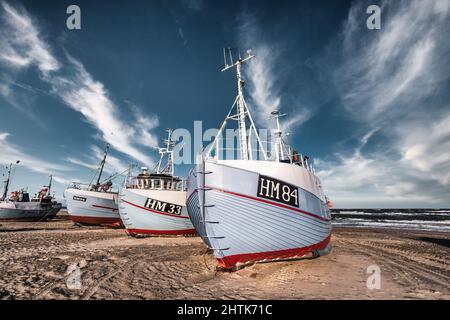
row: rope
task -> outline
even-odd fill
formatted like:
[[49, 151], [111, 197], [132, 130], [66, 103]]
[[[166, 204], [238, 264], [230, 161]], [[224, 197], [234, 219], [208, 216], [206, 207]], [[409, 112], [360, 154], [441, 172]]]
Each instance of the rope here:
[[122, 176], [128, 171], [130, 170], [128, 169], [124, 170], [123, 172], [119, 173], [115, 173], [112, 175], [111, 175], [107, 178], [100, 183], [102, 184], [109, 180], [113, 180], [118, 176]]

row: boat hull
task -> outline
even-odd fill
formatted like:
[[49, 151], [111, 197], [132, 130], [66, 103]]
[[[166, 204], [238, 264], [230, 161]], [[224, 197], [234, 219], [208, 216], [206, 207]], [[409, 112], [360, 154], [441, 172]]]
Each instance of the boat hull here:
[[70, 188], [65, 190], [65, 196], [67, 205], [67, 209], [70, 219], [75, 223], [89, 225], [122, 226], [122, 223], [118, 211], [118, 205], [117, 203], [118, 193], [108, 192], [104, 192], [90, 191]]
[[33, 221], [50, 220], [54, 218], [61, 208], [61, 204], [56, 204], [50, 207], [46, 208], [42, 208], [39, 202], [16, 203], [14, 202], [4, 202], [0, 204], [0, 221]]
[[154, 235], [190, 235], [197, 234], [189, 218], [185, 204], [186, 202], [186, 191], [164, 190], [154, 190], [142, 189], [122, 188], [119, 199], [119, 212], [124, 225], [127, 231], [131, 235], [145, 234]]
[[[208, 247], [212, 249], [219, 264], [225, 268], [232, 268], [240, 264], [246, 264], [255, 262], [297, 258], [313, 253], [319, 255], [327, 253], [330, 249], [331, 225], [329, 211], [317, 177], [302, 167], [283, 163], [264, 161], [242, 161], [236, 160], [215, 162], [202, 160], [190, 173], [188, 179], [188, 196], [187, 205], [189, 214], [198, 233]], [[297, 195], [297, 203], [282, 200], [266, 196], [267, 189], [261, 189], [261, 182], [276, 181], [291, 194]]]

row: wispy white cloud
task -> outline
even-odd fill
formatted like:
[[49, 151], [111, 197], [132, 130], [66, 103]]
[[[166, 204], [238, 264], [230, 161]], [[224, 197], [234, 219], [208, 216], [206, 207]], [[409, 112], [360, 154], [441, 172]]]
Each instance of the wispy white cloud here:
[[[105, 171], [111, 174], [120, 173], [125, 171], [129, 168], [129, 164], [124, 163], [122, 160], [110, 154], [109, 153], [106, 160]], [[94, 155], [90, 158], [92, 159], [98, 163], [100, 158], [101, 160], [103, 157], [104, 150], [103, 150], [97, 146], [93, 145], [92, 144], [91, 149]]]
[[[91, 173], [90, 179], [94, 179], [98, 172], [99, 167], [104, 155], [104, 150], [95, 145], [91, 145], [91, 154], [82, 158], [68, 157], [64, 160], [77, 166], [89, 169]], [[123, 175], [125, 171], [129, 170], [129, 165], [125, 163], [120, 159], [114, 156], [113, 157], [110, 152], [107, 157], [106, 162], [104, 168], [104, 172], [108, 175], [103, 175], [101, 179], [106, 179], [109, 174], [109, 176], [118, 175]], [[88, 181], [84, 181], [85, 183]]]
[[72, 169], [69, 167], [33, 156], [18, 146], [10, 142], [10, 134], [6, 132], [0, 132], [0, 164], [9, 165], [10, 163], [14, 163], [18, 160], [20, 160], [20, 165], [30, 170], [30, 171], [42, 174], [53, 174], [57, 182], [66, 181], [66, 175]]
[[[450, 75], [446, 66], [450, 65], [450, 45], [446, 39], [450, 29], [448, 22], [450, 2], [437, 0], [425, 1], [414, 1], [382, 2], [383, 16], [382, 30], [369, 32], [359, 21], [365, 16], [365, 2], [358, 2], [350, 9], [349, 16], [343, 30], [342, 43], [343, 62], [333, 75], [337, 90], [341, 97], [345, 110], [368, 131], [353, 152], [344, 151], [336, 155], [336, 161], [324, 162], [318, 161], [321, 176], [330, 193], [345, 204], [370, 202], [374, 204], [378, 201], [380, 206], [387, 206], [391, 203], [423, 203], [434, 205], [446, 204], [450, 191], [450, 109], [439, 101], [445, 100], [447, 89], [444, 82]], [[382, 145], [373, 146], [370, 153], [362, 154], [362, 147], [369, 143], [374, 136], [384, 139]]]
[[184, 46], [186, 46], [188, 43], [188, 41], [184, 34], [183, 28], [181, 26], [179, 27], [178, 28], [178, 32], [179, 36], [182, 41]]
[[75, 178], [73, 178], [73, 179], [58, 175], [54, 176], [53, 175], [53, 180], [60, 184], [61, 185], [65, 187], [69, 186], [74, 182], [80, 182]]
[[249, 89], [252, 100], [258, 108], [258, 117], [264, 119], [269, 118], [270, 112], [277, 110], [280, 108], [281, 99], [277, 90], [274, 86], [275, 82], [273, 73], [274, 57], [270, 48], [263, 45], [255, 47], [254, 51], [256, 57], [248, 66], [246, 70], [246, 74], [250, 81], [251, 85]]
[[311, 118], [313, 114], [313, 111], [309, 109], [305, 108], [304, 109], [300, 109], [296, 111], [292, 114], [288, 114], [287, 119], [282, 122], [283, 126], [283, 130], [288, 133], [292, 133], [289, 131], [294, 130], [303, 124]]
[[1, 74], [0, 79], [0, 96], [2, 96], [9, 105], [13, 107], [23, 115], [29, 118], [35, 124], [42, 128], [45, 127], [39, 115], [33, 107], [36, 95], [43, 93], [38, 89], [32, 87], [28, 85], [19, 83], [14, 80], [14, 77], [7, 74]]
[[359, 23], [357, 28], [355, 23], [365, 17], [365, 9], [364, 2], [357, 3], [350, 11], [348, 20], [344, 30], [343, 52], [345, 56], [343, 65], [335, 71], [335, 82], [342, 95], [346, 108], [356, 116], [372, 122], [379, 122], [390, 118], [400, 109], [413, 109], [427, 97], [443, 79], [450, 76], [441, 66], [443, 62], [439, 54], [449, 48], [442, 40], [442, 34], [448, 31], [448, 8], [450, 2], [446, 1], [432, 0], [428, 2], [415, 1], [384, 2], [383, 7], [392, 11], [389, 15], [383, 13], [383, 25], [381, 30], [375, 32], [367, 30], [364, 24]]
[[[277, 66], [280, 62], [280, 57], [282, 49], [277, 41], [269, 42], [265, 39], [257, 16], [247, 11], [243, 11], [238, 18], [239, 24], [239, 36], [238, 43], [244, 50], [242, 56], [246, 56], [245, 52], [247, 48], [251, 48], [255, 58], [249, 61], [244, 70], [246, 78], [250, 84], [246, 87], [249, 92], [251, 104], [255, 112], [256, 120], [267, 128], [274, 128], [274, 122], [270, 118], [270, 113], [275, 110], [280, 110], [289, 114], [287, 123], [282, 122], [285, 129], [294, 129], [300, 126], [310, 118], [313, 114], [313, 109], [296, 103], [290, 103], [288, 108], [287, 103], [283, 103], [287, 97], [282, 95], [281, 89], [286, 80], [286, 76], [277, 72]], [[294, 98], [291, 101], [299, 100]]]
[[352, 153], [346, 154], [339, 153], [334, 155], [334, 161], [323, 161], [317, 158], [314, 163], [318, 169], [318, 174], [322, 181], [328, 195], [338, 207], [420, 207], [445, 206], [446, 200], [449, 194], [448, 190], [442, 189], [431, 181], [428, 176], [411, 170], [389, 154], [381, 153], [376, 153], [369, 155], [364, 155], [357, 150]]
[[[405, 123], [404, 125], [397, 128], [399, 140], [397, 146], [401, 153], [401, 161], [405, 164], [428, 175], [429, 178], [439, 182], [444, 187], [450, 187], [450, 111], [443, 118], [432, 122], [431, 125], [427, 122], [417, 120]], [[445, 109], [449, 110], [450, 106]]]
[[72, 157], [68, 157], [64, 159], [66, 161], [77, 166], [83, 167], [91, 170], [95, 170], [98, 168], [98, 164], [97, 164], [90, 162], [86, 162], [86, 160], [82, 160], [77, 158]]
[[4, 11], [2, 19], [3, 27], [0, 32], [0, 36], [2, 39], [2, 44], [0, 47], [0, 60], [7, 65], [16, 68], [20, 68], [27, 67], [31, 65], [36, 65], [42, 73], [46, 73], [52, 71], [58, 70], [60, 66], [59, 62], [53, 56], [45, 42], [41, 40], [41, 35], [35, 24], [27, 13], [24, 8], [17, 9], [2, 0], [1, 5]]
[[[120, 109], [114, 101], [105, 86], [88, 72], [80, 61], [67, 54], [63, 69], [62, 64], [51, 52], [50, 47], [44, 40], [40, 31], [39, 27], [22, 7], [16, 8], [2, 1], [3, 14], [1, 16], [6, 27], [1, 31], [0, 61], [11, 67], [21, 69], [36, 66], [40, 72], [41, 79], [52, 88], [50, 94], [62, 100], [66, 105], [82, 114], [85, 120], [99, 131], [101, 139], [109, 143], [118, 151], [146, 164], [152, 164], [153, 160], [144, 149], [156, 145], [157, 137], [150, 131], [158, 125], [158, 117], [143, 114], [136, 106], [133, 113], [140, 116], [134, 122], [127, 122]], [[4, 85], [0, 88], [2, 95], [10, 95], [13, 87]]]
[[[111, 144], [115, 149], [136, 159], [144, 163], [151, 163], [154, 161], [142, 150], [144, 149], [135, 145], [136, 141], [137, 133], [143, 129], [139, 125], [127, 123], [121, 119], [121, 115], [117, 106], [110, 98], [108, 93], [104, 86], [101, 82], [94, 80], [79, 61], [70, 56], [67, 56], [72, 72], [68, 75], [51, 77], [48, 80], [52, 87], [52, 92], [60, 97], [68, 106], [81, 113], [87, 121], [95, 127], [101, 134], [102, 139]], [[149, 131], [145, 131], [150, 135]]]
[[123, 101], [129, 106], [134, 117], [135, 126], [137, 133], [135, 136], [136, 141], [141, 144], [155, 149], [158, 148], [159, 143], [157, 137], [151, 133], [151, 130], [156, 129], [159, 125], [159, 117], [155, 114], [149, 114], [143, 112], [141, 107], [132, 102], [128, 100]]
[[203, 10], [204, 6], [204, 1], [202, 0], [181, 0], [181, 3], [188, 9], [194, 11], [199, 11]]
[[[34, 65], [42, 74], [47, 74], [60, 68], [60, 64], [53, 56], [45, 42], [41, 40], [41, 34], [35, 26], [36, 22], [32, 20], [23, 7], [14, 7], [1, 0], [0, 5], [0, 39], [0, 64], [7, 68], [11, 74], [3, 73], [1, 76], [0, 95], [3, 96], [8, 103], [30, 119], [36, 124], [43, 127], [42, 122], [39, 117], [30, 106], [33, 104], [33, 97], [28, 94], [24, 94], [24, 90], [30, 91], [34, 94], [39, 93], [26, 84], [21, 85], [16, 82], [14, 78], [19, 72]], [[21, 91], [17, 92], [17, 88], [24, 89]]]

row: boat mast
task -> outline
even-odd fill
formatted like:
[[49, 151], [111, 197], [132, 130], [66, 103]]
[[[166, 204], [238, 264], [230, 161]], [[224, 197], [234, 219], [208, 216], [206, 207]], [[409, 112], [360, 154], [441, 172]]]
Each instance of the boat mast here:
[[[160, 158], [160, 159], [157, 165], [156, 173], [159, 174], [163, 173], [168, 174], [172, 176], [174, 175], [173, 154], [173, 146], [174, 144], [172, 140], [172, 129], [167, 129], [168, 134], [168, 138], [165, 140], [166, 146], [165, 148], [159, 148]], [[161, 168], [164, 158], [164, 157], [167, 153], [168, 157], [167, 164], [162, 170]]]
[[[238, 94], [234, 103], [237, 105], [237, 112], [236, 116], [238, 121], [240, 151], [240, 160], [248, 160], [253, 158], [252, 154], [250, 137], [247, 134], [247, 127], [246, 120], [248, 116], [250, 124], [250, 130], [254, 130], [255, 135], [264, 157], [266, 160], [266, 155], [250, 113], [244, 98], [244, 90], [243, 90], [245, 81], [243, 80], [242, 71], [242, 67], [243, 63], [255, 57], [253, 56], [251, 49], [247, 50], [247, 57], [242, 60], [240, 53], [237, 62], [233, 62], [232, 49], [228, 48], [230, 59], [230, 64], [228, 64], [224, 48], [224, 59], [225, 67], [220, 71], [226, 71], [236, 66], [237, 77]], [[218, 135], [220, 135], [223, 129], [227, 119], [234, 119], [228, 115]]]
[[96, 184], [95, 185], [95, 189], [97, 190], [100, 184], [100, 181], [103, 171], [106, 160], [107, 154], [110, 146], [109, 143], [107, 143], [105, 148], [103, 160], [101, 162], [99, 170], [99, 173]]
[[[238, 125], [239, 130], [240, 152], [241, 160], [249, 160], [249, 155], [246, 122], [246, 107], [244, 97], [243, 88], [245, 83], [242, 76], [242, 64], [247, 61], [254, 57], [249, 49], [248, 56], [243, 60], [239, 55], [239, 58], [234, 64], [230, 47], [228, 49], [231, 61], [231, 65], [228, 65], [226, 58], [225, 61], [225, 67], [221, 70], [224, 71], [228, 70], [231, 68], [236, 67], [237, 73], [237, 80], [238, 94], [236, 100], [237, 107]], [[224, 48], [224, 57], [226, 57], [225, 52]]]
[[[13, 164], [11, 162], [10, 165], [6, 168], [8, 168], [7, 179], [5, 181], [4, 192], [2, 197], [1, 200], [5, 200], [7, 198], [9, 186], [11, 173], [12, 167]], [[20, 160], [18, 160], [17, 159], [16, 164], [20, 163]]]
[[12, 163], [6, 168], [8, 168], [7, 179], [5, 181], [4, 192], [2, 197], [1, 200], [5, 200], [7, 196], [8, 192], [10, 177], [11, 170], [12, 164]]
[[50, 195], [51, 193], [52, 179], [52, 175], [50, 175], [50, 179], [48, 189], [48, 193], [46, 194]]
[[243, 82], [241, 71], [243, 60], [239, 59], [236, 66], [237, 70], [238, 92], [238, 96], [237, 103], [239, 118], [239, 136], [240, 140], [241, 160], [248, 160], [248, 143], [247, 139], [246, 118], [246, 113], [245, 109], [243, 92], [244, 80]]

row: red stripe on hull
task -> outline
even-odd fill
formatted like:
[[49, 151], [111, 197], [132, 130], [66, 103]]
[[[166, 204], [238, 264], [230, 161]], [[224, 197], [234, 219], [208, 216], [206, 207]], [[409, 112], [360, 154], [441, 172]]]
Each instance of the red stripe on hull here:
[[90, 225], [106, 225], [114, 227], [119, 227], [123, 226], [122, 222], [120, 218], [95, 217], [89, 216], [77, 216], [69, 215], [71, 220], [75, 223]]
[[279, 203], [278, 203], [271, 201], [242, 194], [237, 193], [230, 191], [225, 190], [206, 186], [206, 188], [214, 189], [214, 190], [236, 196], [256, 201], [280, 207], [286, 209], [288, 209], [295, 212], [304, 214], [315, 218], [324, 221], [329, 222], [330, 220], [309, 212], [299, 209], [295, 208]]
[[245, 264], [249, 263], [258, 262], [265, 260], [275, 260], [290, 259], [303, 256], [315, 250], [321, 250], [327, 247], [327, 245], [330, 243], [331, 233], [326, 239], [317, 244], [305, 247], [292, 249], [281, 250], [277, 251], [263, 252], [242, 254], [232, 255], [217, 259], [220, 266], [221, 266], [227, 269], [231, 269], [239, 263]]
[[118, 211], [118, 208], [109, 207], [97, 205], [92, 205], [93, 207], [98, 208], [112, 210], [114, 213], [114, 211]]
[[143, 210], [158, 214], [168, 216], [175, 218], [189, 219], [189, 217], [187, 216], [180, 216], [172, 214], [165, 213], [153, 210], [150, 209], [136, 204], [130, 202], [125, 200], [121, 200], [124, 202], [130, 205], [134, 206]]
[[197, 234], [196, 230], [194, 229], [174, 230], [157, 230], [137, 229], [128, 229], [125, 231], [131, 235], [143, 234], [164, 235], [193, 235]]

